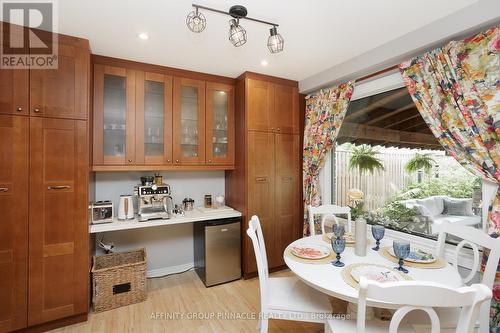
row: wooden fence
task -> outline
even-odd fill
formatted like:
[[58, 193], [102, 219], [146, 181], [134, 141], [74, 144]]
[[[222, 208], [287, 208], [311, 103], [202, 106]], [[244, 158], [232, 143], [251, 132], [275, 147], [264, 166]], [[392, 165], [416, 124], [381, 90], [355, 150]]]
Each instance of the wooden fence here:
[[[338, 147], [335, 151], [335, 181], [336, 183], [334, 196], [335, 196], [334, 202], [338, 205], [345, 206], [349, 204], [347, 196], [347, 191], [354, 188], [359, 189], [365, 194], [364, 208], [370, 210], [382, 207], [393, 197], [395, 193], [411, 183], [417, 181], [417, 173], [410, 174], [404, 168], [405, 164], [415, 155], [416, 151], [407, 149], [391, 150], [385, 150], [377, 155], [384, 165], [385, 171], [376, 171], [374, 174], [366, 173], [361, 176], [358, 170], [349, 171], [348, 166], [349, 158], [351, 154], [349, 150]], [[444, 156], [441, 152], [433, 156], [438, 165], [451, 157]], [[423, 179], [433, 176], [431, 174], [422, 174]]]

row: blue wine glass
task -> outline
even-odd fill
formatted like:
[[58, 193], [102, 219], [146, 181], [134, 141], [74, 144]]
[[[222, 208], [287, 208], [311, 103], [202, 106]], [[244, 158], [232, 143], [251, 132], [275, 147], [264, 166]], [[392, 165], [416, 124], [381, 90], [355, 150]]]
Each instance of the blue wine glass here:
[[336, 238], [340, 238], [344, 236], [345, 232], [345, 227], [343, 225], [335, 224], [333, 226], [333, 232], [336, 237]]
[[380, 240], [384, 237], [385, 233], [385, 227], [380, 225], [373, 225], [371, 229], [372, 233], [373, 236], [376, 241], [376, 246], [372, 248], [373, 250], [378, 251], [380, 248]]
[[339, 255], [345, 250], [346, 242], [345, 238], [338, 237], [340, 238], [332, 238], [331, 243], [332, 243], [332, 247], [334, 251], [336, 254], [336, 261], [332, 261], [332, 265], [338, 267], [342, 267], [346, 265], [342, 262], [340, 260], [341, 256]]
[[410, 253], [410, 243], [406, 241], [394, 241], [393, 244], [393, 248], [395, 256], [399, 259], [398, 264], [399, 266], [394, 268], [404, 273], [408, 273], [409, 271], [403, 267], [404, 261], [409, 255]]

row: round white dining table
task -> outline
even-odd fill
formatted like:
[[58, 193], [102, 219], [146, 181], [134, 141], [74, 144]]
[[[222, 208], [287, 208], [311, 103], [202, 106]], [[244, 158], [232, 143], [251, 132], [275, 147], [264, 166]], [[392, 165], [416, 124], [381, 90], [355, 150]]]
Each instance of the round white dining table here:
[[[358, 295], [358, 290], [354, 288], [344, 281], [342, 274], [342, 270], [350, 264], [361, 263], [377, 264], [386, 266], [392, 268], [398, 265], [385, 258], [376, 251], [371, 249], [372, 245], [367, 247], [366, 256], [362, 257], [354, 255], [354, 247], [346, 247], [344, 252], [341, 255], [341, 261], [345, 263], [345, 267], [335, 267], [331, 263], [321, 264], [299, 262], [287, 256], [286, 252], [289, 248], [298, 244], [306, 244], [315, 243], [325, 245], [329, 245], [323, 240], [321, 235], [300, 238], [290, 244], [285, 251], [284, 256], [284, 261], [291, 271], [295, 273], [297, 277], [310, 286], [328, 295], [353, 303], [357, 303]], [[416, 281], [429, 281], [438, 283], [455, 288], [463, 286], [461, 277], [455, 268], [447, 262], [445, 268], [433, 269], [428, 269], [409, 267], [405, 266], [409, 271], [409, 276]], [[391, 308], [391, 304], [383, 303], [368, 299], [368, 306], [377, 307]], [[392, 245], [392, 242], [382, 240], [381, 247]]]

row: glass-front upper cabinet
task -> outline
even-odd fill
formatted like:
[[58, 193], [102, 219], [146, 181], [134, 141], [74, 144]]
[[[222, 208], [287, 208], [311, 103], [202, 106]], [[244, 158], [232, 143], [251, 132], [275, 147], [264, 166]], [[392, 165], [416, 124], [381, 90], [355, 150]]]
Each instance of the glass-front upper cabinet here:
[[136, 164], [153, 165], [172, 164], [172, 77], [163, 74], [144, 72], [137, 72], [136, 77]]
[[135, 144], [134, 139], [135, 133], [135, 71], [123, 68], [94, 64], [94, 96], [93, 165], [127, 165], [135, 163]]
[[206, 165], [234, 165], [234, 90], [233, 86], [216, 83], [206, 83]]
[[197, 165], [205, 163], [205, 82], [201, 81], [176, 77], [174, 80], [173, 96], [174, 100], [173, 107], [173, 156], [174, 164]]

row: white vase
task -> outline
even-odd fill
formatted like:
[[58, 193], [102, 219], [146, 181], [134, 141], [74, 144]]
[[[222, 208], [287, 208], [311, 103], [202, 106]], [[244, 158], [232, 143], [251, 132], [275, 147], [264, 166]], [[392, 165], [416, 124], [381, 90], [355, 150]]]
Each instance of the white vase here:
[[358, 218], [355, 222], [355, 255], [363, 257], [366, 256], [367, 240], [367, 224], [365, 219], [363, 218]]

